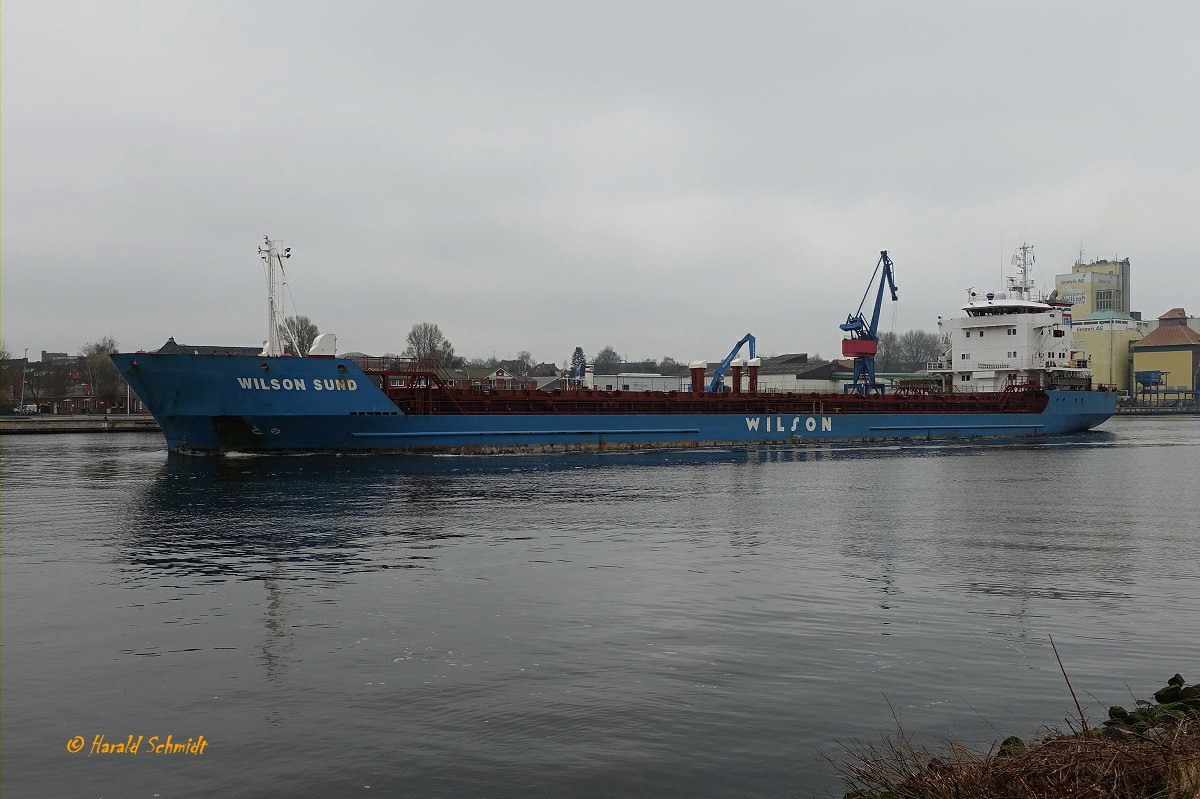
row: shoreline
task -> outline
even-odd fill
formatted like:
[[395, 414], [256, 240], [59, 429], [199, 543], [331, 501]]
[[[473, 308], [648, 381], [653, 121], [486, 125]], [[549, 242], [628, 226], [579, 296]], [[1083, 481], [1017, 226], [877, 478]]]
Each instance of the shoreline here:
[[1184, 407], [1138, 406], [1129, 406], [1123, 407], [1118, 405], [1115, 415], [1130, 415], [1134, 416], [1149, 415], [1196, 415], [1200, 414], [1200, 408], [1193, 406]]
[[139, 414], [51, 415], [47, 414], [32, 416], [10, 416], [0, 417], [0, 435], [29, 434], [135, 432], [161, 432], [158, 424], [154, 418], [147, 414]]
[[1077, 799], [1085, 796], [1100, 799], [1192, 799], [1200, 794], [1200, 685], [1189, 685], [1178, 672], [1153, 694], [1153, 701], [1136, 700], [1132, 711], [1113, 705], [1100, 725], [1090, 723], [1068, 680], [1067, 684], [1079, 715], [1067, 720], [1068, 732], [1053, 728], [1029, 743], [1013, 735], [981, 752], [951, 738], [936, 751], [929, 751], [908, 738], [901, 727], [896, 737], [848, 750], [842, 761], [832, 761], [849, 789], [842, 799], [945, 799], [949, 797], [1004, 797], [1008, 799]]

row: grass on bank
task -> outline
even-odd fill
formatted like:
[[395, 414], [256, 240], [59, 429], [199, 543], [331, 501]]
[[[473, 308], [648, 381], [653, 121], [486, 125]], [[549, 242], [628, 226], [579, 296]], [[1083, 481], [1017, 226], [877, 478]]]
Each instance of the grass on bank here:
[[1189, 686], [1178, 673], [1154, 697], [1154, 702], [1138, 700], [1132, 712], [1116, 705], [1109, 710], [1109, 717], [1099, 728], [1090, 728], [1080, 708], [1079, 730], [1070, 722], [1068, 731], [1054, 730], [1029, 745], [1012, 736], [983, 754], [953, 740], [934, 754], [912, 743], [901, 729], [896, 739], [850, 751], [846, 759], [835, 764], [849, 789], [845, 799], [1126, 799], [1195, 799], [1200, 796], [1200, 685]]

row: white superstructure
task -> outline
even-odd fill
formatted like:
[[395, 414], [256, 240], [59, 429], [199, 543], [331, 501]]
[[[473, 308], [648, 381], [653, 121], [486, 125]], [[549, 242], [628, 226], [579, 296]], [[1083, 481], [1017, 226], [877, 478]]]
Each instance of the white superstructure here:
[[929, 372], [943, 376], [955, 392], [978, 392], [1001, 391], [1013, 385], [1035, 384], [1047, 387], [1080, 387], [1090, 384], [1091, 374], [1086, 358], [1073, 341], [1069, 303], [1058, 302], [1054, 293], [1049, 298], [1035, 297], [1029, 271], [1032, 264], [1032, 247], [1024, 243], [1013, 260], [1017, 274], [1009, 279], [1008, 291], [979, 297], [974, 290], [968, 290], [968, 303], [963, 307], [966, 317], [938, 320], [944, 352], [939, 360], [929, 365]]

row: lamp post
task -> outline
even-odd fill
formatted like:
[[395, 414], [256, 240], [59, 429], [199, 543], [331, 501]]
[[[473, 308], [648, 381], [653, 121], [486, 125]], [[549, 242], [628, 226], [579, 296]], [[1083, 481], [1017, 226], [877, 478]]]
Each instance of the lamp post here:
[[25, 381], [28, 361], [28, 348], [25, 348], [24, 353], [21, 377], [20, 398], [19, 404], [23, 410], [24, 404]]
[[1109, 354], [1108, 358], [1109, 362], [1109, 377], [1108, 381], [1109, 385], [1114, 385], [1114, 362], [1113, 358], [1114, 340], [1114, 330], [1115, 320], [1109, 319]]

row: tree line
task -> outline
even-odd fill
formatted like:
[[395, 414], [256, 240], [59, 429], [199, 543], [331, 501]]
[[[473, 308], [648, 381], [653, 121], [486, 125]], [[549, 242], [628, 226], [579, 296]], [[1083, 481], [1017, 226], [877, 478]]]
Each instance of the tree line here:
[[[928, 363], [942, 355], [939, 336], [926, 331], [914, 329], [900, 334], [886, 332], [880, 336], [876, 365], [877, 372], [917, 372], [925, 369]], [[455, 354], [454, 347], [436, 323], [422, 322], [413, 325], [406, 339], [407, 346], [401, 356], [431, 360], [443, 368], [479, 367], [496, 368], [503, 362], [495, 357], [466, 359]], [[658, 359], [629, 360], [611, 346], [605, 346], [590, 360], [596, 374], [610, 374], [618, 371], [657, 373], [664, 375], [687, 375], [689, 364], [668, 356]], [[581, 347], [576, 347], [568, 360], [562, 362], [561, 367], [573, 374], [580, 373], [589, 360]], [[531, 371], [536, 364], [529, 351], [520, 351], [515, 360]], [[820, 356], [813, 355], [813, 362], [820, 362]]]
[[938, 359], [943, 350], [940, 339], [937, 335], [923, 330], [912, 329], [899, 335], [893, 332], [886, 332], [880, 335], [875, 367], [878, 373], [911, 373], [924, 370], [930, 362]]
[[[421, 322], [413, 325], [406, 337], [406, 347], [398, 356], [427, 360], [435, 363], [442, 368], [497, 368], [504, 364], [516, 364], [528, 373], [538, 366], [530, 351], [522, 350], [512, 359], [501, 359], [494, 356], [485, 358], [466, 358], [456, 354], [454, 347], [437, 323]], [[604, 346], [591, 361], [598, 372], [619, 367], [625, 371], [658, 372], [662, 374], [687, 374], [687, 364], [679, 362], [667, 355], [660, 360], [650, 359], [635, 361], [627, 360], [611, 346]], [[565, 370], [574, 371], [589, 362], [581, 347], [576, 347], [571, 357], [556, 365]]]
[[0, 357], [3, 361], [3, 375], [0, 379], [0, 406], [9, 408], [24, 398], [25, 404], [35, 404], [52, 399], [65, 397], [75, 384], [82, 383], [90, 385], [92, 395], [107, 405], [114, 405], [125, 389], [125, 383], [108, 356], [119, 351], [117, 342], [110, 334], [80, 348], [77, 356], [69, 362], [45, 363], [38, 362], [28, 363], [23, 359], [14, 359], [5, 346], [0, 341]]
[[[3, 372], [0, 376], [0, 408], [9, 409], [23, 400], [25, 404], [40, 404], [67, 397], [71, 390], [83, 383], [90, 388], [90, 394], [107, 406], [116, 405], [124, 396], [126, 384], [109, 356], [120, 351], [118, 342], [111, 334], [81, 346], [76, 356], [66, 361], [46, 363], [13, 358], [7, 348], [0, 341], [0, 360], [3, 364]], [[319, 332], [317, 327], [307, 316], [294, 316], [285, 318], [282, 331], [288, 352], [307, 353]]]
[[[78, 373], [74, 382], [86, 383], [101, 402], [111, 405], [125, 392], [125, 384], [108, 355], [119, 351], [115, 337], [108, 335], [81, 347], [73, 363], [30, 364], [24, 374], [24, 397], [27, 403], [33, 404], [65, 396], [72, 387], [72, 375]], [[880, 336], [876, 365], [877, 372], [907, 373], [920, 371], [941, 355], [941, 342], [935, 334], [915, 329], [899, 334], [887, 332]], [[407, 335], [402, 357], [425, 359], [447, 369], [468, 367], [498, 368], [502, 362], [495, 357], [467, 359], [456, 354], [454, 347], [436, 323], [421, 322], [413, 325]], [[689, 365], [666, 355], [660, 359], [627, 360], [613, 346], [605, 346], [590, 360], [597, 374], [610, 374], [618, 371], [658, 373], [665, 375], [687, 375]], [[320, 330], [307, 316], [296, 315], [284, 318], [282, 334], [290, 353], [308, 353]], [[19, 359], [13, 359], [0, 341], [0, 355], [4, 362], [4, 373], [0, 383], [0, 407], [10, 408], [18, 401], [15, 388], [21, 381]], [[580, 372], [589, 361], [582, 347], [575, 347], [570, 358], [562, 362], [561, 367], [571, 373]], [[537, 365], [530, 352], [522, 350], [514, 359], [504, 362], [511, 366], [514, 360], [527, 375]]]

